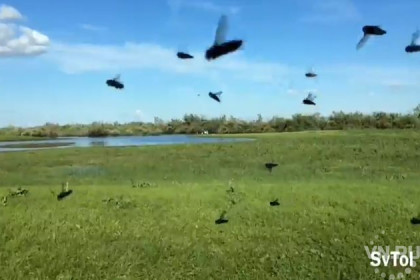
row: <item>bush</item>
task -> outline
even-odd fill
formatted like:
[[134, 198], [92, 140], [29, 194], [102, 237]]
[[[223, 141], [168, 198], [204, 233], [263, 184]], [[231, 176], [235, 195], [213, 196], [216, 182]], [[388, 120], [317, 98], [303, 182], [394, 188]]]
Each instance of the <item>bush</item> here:
[[106, 137], [110, 135], [109, 131], [105, 128], [101, 126], [97, 126], [99, 127], [94, 127], [89, 129], [88, 132], [88, 137]]
[[77, 124], [60, 126], [57, 124], [48, 123], [44, 126], [31, 129], [21, 129], [14, 127], [5, 128], [0, 131], [4, 135], [17, 135], [41, 137], [78, 136], [101, 137], [124, 135], [148, 135], [171, 134], [196, 134], [206, 130], [211, 134], [219, 133], [222, 134], [245, 133], [278, 132], [288, 132], [308, 130], [335, 130], [358, 129], [420, 129], [420, 104], [412, 113], [406, 114], [402, 114], [379, 112], [375, 112], [371, 114], [334, 112], [330, 116], [296, 114], [290, 118], [274, 117], [270, 120], [266, 121], [259, 114], [255, 120], [242, 120], [237, 118], [224, 116], [210, 119], [198, 115], [190, 114], [184, 115], [182, 119], [173, 119], [166, 122], [161, 119], [156, 117], [154, 122], [134, 122], [126, 124], [113, 123], [111, 124], [105, 124], [97, 122], [89, 125]]

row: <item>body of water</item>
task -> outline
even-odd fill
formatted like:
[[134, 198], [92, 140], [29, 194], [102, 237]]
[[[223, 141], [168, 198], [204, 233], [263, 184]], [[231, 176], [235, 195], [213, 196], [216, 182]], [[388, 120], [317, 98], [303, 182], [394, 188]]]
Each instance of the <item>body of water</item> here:
[[[226, 143], [251, 141], [255, 139], [243, 138], [227, 138], [205, 137], [199, 137], [184, 135], [164, 135], [160, 136], [134, 136], [100, 137], [95, 138], [83, 137], [72, 137], [60, 138], [52, 140], [21, 141], [5, 142], [0, 142], [0, 152], [1, 152], [33, 150], [59, 148], [80, 147], [91, 147], [98, 146], [115, 147], [136, 146], [159, 145], [190, 144], [217, 143]], [[51, 148], [47, 146], [51, 144]]]

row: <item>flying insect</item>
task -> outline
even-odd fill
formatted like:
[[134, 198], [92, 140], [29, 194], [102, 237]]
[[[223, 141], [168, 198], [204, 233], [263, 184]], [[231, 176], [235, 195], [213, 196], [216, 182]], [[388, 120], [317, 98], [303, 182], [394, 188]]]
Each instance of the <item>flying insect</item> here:
[[411, 224], [416, 225], [420, 225], [420, 218], [413, 217], [411, 220]]
[[307, 97], [303, 100], [303, 104], [308, 105], [316, 105], [316, 103], [314, 101], [316, 97], [316, 96], [311, 93], [309, 93]]
[[209, 97], [220, 103], [221, 101], [220, 96], [222, 93], [222, 91], [220, 91], [215, 93], [209, 92], [208, 96], [209, 94]]
[[266, 163], [265, 166], [269, 171], [271, 173], [273, 168], [279, 166], [277, 165], [279, 164], [275, 163], [269, 162], [271, 163]]
[[177, 52], [177, 57], [181, 59], [192, 59], [195, 57], [187, 53], [183, 52]]
[[406, 52], [408, 53], [419, 52], [420, 50], [420, 44], [419, 46], [416, 42], [418, 39], [420, 35], [420, 31], [419, 30], [415, 30], [417, 31], [412, 34], [412, 39], [410, 45], [408, 45], [405, 49]]
[[206, 50], [205, 57], [208, 60], [213, 60], [218, 58], [221, 56], [237, 51], [243, 44], [243, 40], [234, 40], [226, 41], [226, 37], [228, 26], [227, 17], [226, 15], [222, 15], [219, 20], [215, 35], [215, 39], [212, 46]]
[[270, 206], [279, 206], [280, 204], [278, 201], [278, 199], [276, 199], [270, 202]]
[[366, 43], [371, 36], [381, 36], [387, 33], [386, 31], [379, 26], [369, 25], [367, 25], [363, 27], [362, 30], [364, 34], [363, 36], [358, 43], [356, 47], [358, 49], [362, 48]]
[[108, 79], [106, 82], [107, 85], [111, 87], [115, 87], [117, 89], [122, 89], [124, 88], [124, 84], [120, 81], [120, 76], [119, 74], [114, 78], [112, 79]]
[[73, 192], [73, 190], [69, 189], [68, 186], [68, 181], [65, 185], [63, 182], [62, 187], [62, 189], [60, 193], [57, 196], [57, 200], [59, 201], [72, 194]]
[[318, 76], [313, 70], [312, 68], [310, 69], [308, 69], [310, 70], [306, 72], [305, 75], [307, 78], [314, 78]]
[[223, 211], [219, 218], [215, 221], [215, 224], [223, 224], [228, 222], [228, 220], [225, 216], [227, 212], [225, 211]]

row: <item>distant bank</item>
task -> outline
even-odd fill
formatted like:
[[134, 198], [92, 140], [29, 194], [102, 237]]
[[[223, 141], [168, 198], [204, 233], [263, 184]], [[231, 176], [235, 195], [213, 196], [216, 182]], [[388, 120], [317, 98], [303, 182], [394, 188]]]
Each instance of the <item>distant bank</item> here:
[[166, 121], [156, 118], [153, 123], [135, 122], [122, 124], [118, 123], [101, 123], [97, 122], [90, 124], [73, 124], [61, 125], [50, 123], [41, 126], [29, 128], [22, 128], [11, 126], [0, 129], [0, 141], [12, 141], [17, 140], [21, 141], [41, 139], [51, 139], [59, 137], [92, 137], [125, 136], [182, 135], [199, 135], [264, 133], [304, 131], [311, 130], [336, 130], [359, 129], [420, 129], [420, 104], [411, 113], [403, 114], [378, 112], [370, 114], [335, 112], [328, 116], [295, 114], [290, 118], [274, 117], [265, 121], [260, 114], [256, 120], [247, 121], [232, 117], [207, 118], [192, 114], [186, 115], [181, 119]]

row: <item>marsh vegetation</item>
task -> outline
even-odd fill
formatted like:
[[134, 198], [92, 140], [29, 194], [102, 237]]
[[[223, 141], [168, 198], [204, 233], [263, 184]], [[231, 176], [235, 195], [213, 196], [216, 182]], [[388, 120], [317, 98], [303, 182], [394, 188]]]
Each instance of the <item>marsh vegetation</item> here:
[[[197, 145], [157, 146], [122, 148], [73, 148], [0, 154], [0, 196], [20, 186], [29, 191], [28, 195], [11, 199], [0, 210], [0, 257], [3, 279], [284, 279], [372, 279], [376, 276], [363, 249], [378, 232], [387, 231], [386, 239], [378, 241], [394, 247], [398, 241], [414, 246], [420, 239], [420, 228], [410, 223], [412, 217], [420, 214], [419, 187], [420, 132], [416, 130], [370, 130], [313, 132], [261, 134], [252, 136], [258, 140], [251, 142]], [[61, 202], [50, 191], [57, 191], [63, 181], [68, 181], [73, 193]], [[279, 164], [270, 174], [264, 164], [274, 160]], [[222, 213], [229, 223], [216, 224]], [[273, 208], [269, 203], [277, 199], [279, 205]], [[420, 272], [417, 266], [412, 272]]]

